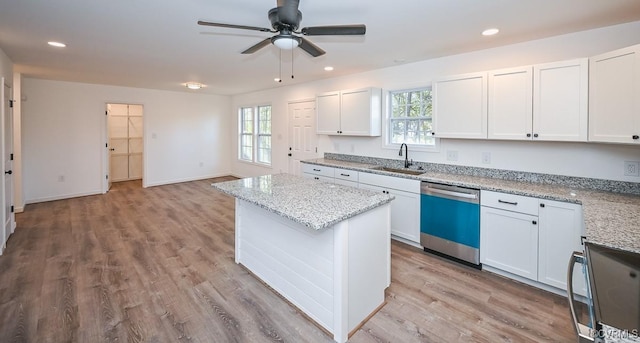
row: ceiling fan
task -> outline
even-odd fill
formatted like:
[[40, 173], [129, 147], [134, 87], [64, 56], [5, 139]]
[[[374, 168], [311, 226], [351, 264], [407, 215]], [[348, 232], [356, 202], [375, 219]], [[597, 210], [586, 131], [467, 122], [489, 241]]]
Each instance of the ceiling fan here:
[[250, 26], [219, 23], [203, 21], [198, 21], [198, 25], [232, 28], [274, 33], [279, 33], [254, 45], [242, 52], [242, 54], [251, 54], [270, 44], [274, 44], [281, 49], [291, 49], [299, 47], [312, 56], [317, 57], [325, 54], [325, 51], [301, 36], [342, 35], [364, 35], [366, 31], [366, 26], [361, 24], [357, 25], [346, 25], [324, 26], [305, 27], [297, 31], [303, 14], [299, 11], [299, 0], [277, 0], [277, 7], [271, 9], [268, 13], [268, 17], [271, 23], [272, 29]]

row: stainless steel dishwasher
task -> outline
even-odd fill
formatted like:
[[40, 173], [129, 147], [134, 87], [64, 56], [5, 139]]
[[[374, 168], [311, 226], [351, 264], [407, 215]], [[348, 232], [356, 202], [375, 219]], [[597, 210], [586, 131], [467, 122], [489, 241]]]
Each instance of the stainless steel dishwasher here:
[[480, 217], [479, 190], [455, 186], [426, 182], [422, 181], [421, 186], [421, 206], [420, 241], [425, 251], [443, 255], [476, 267], [481, 268], [479, 257], [480, 229]]

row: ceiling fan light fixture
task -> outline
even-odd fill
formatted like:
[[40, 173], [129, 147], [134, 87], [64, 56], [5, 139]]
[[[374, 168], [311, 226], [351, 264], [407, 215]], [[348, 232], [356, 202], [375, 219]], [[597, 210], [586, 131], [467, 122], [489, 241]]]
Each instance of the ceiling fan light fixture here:
[[279, 48], [285, 50], [290, 50], [295, 48], [298, 47], [299, 43], [300, 43], [298, 38], [294, 36], [288, 35], [277, 35], [279, 36], [274, 36], [272, 40], [273, 40], [272, 43]]
[[334, 69], [335, 68], [331, 66], [328, 66], [324, 67], [324, 70], [327, 71], [333, 71]]
[[189, 89], [194, 90], [198, 90], [205, 86], [204, 85], [200, 83], [192, 82], [190, 82], [185, 84], [185, 86]]

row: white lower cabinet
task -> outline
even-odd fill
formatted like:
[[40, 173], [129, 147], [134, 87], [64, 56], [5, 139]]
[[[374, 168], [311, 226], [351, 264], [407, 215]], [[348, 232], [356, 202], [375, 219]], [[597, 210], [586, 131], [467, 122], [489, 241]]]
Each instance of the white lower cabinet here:
[[395, 236], [419, 244], [420, 240], [420, 181], [410, 179], [367, 173], [360, 173], [359, 178], [359, 187], [365, 189], [388, 193], [396, 197], [391, 203], [391, 233]]
[[538, 273], [538, 233], [537, 216], [481, 206], [481, 236], [480, 259], [481, 263], [527, 278], [536, 280]]
[[[489, 191], [481, 191], [481, 238], [480, 259], [482, 264], [562, 290], [567, 290], [566, 277], [568, 262], [573, 251], [582, 251], [581, 238], [584, 232], [584, 225], [581, 205]], [[586, 284], [581, 270], [577, 267], [573, 277], [576, 294], [586, 295]]]
[[[584, 225], [581, 205], [547, 200], [540, 200], [539, 215], [539, 249], [538, 272], [538, 281], [562, 289], [567, 289], [566, 279], [567, 275], [567, 262], [574, 251], [582, 251], [581, 237], [584, 233]], [[576, 294], [586, 295], [586, 284], [580, 268], [575, 268], [573, 277]]]

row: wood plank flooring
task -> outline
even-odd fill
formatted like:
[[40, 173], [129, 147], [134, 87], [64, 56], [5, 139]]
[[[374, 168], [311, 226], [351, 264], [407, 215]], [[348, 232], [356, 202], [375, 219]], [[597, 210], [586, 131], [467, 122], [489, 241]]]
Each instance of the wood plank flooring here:
[[[0, 342], [332, 342], [331, 338], [290, 305], [234, 262], [234, 200], [212, 189], [209, 184], [232, 178], [213, 179], [142, 189], [139, 181], [116, 183], [108, 194], [29, 205], [17, 218], [17, 228], [0, 260]], [[568, 307], [564, 298], [485, 272], [479, 271], [425, 254], [418, 249], [393, 241], [392, 248], [392, 283], [387, 292], [387, 304], [350, 338], [350, 342], [575, 342]]]

